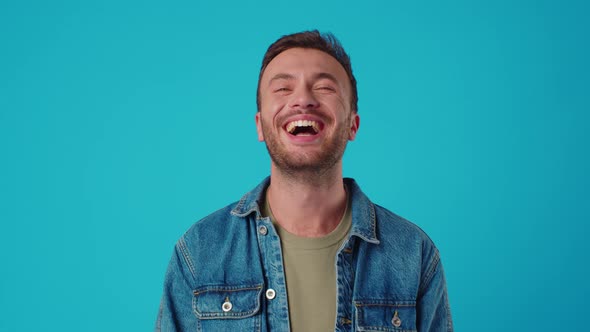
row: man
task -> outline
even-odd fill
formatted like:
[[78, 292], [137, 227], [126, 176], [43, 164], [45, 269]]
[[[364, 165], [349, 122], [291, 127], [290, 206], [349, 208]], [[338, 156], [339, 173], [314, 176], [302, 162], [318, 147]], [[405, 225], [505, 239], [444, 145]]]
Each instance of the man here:
[[432, 242], [418, 227], [387, 210], [370, 202], [353, 180], [342, 178], [342, 158], [347, 142], [355, 138], [360, 123], [357, 111], [357, 91], [349, 57], [333, 35], [308, 31], [282, 37], [269, 47], [264, 57], [258, 83], [256, 125], [259, 141], [265, 141], [272, 160], [270, 176], [238, 202], [216, 212], [194, 224], [178, 241], [166, 275], [164, 289], [156, 330], [167, 331], [453, 331], [443, 271], [438, 252]]

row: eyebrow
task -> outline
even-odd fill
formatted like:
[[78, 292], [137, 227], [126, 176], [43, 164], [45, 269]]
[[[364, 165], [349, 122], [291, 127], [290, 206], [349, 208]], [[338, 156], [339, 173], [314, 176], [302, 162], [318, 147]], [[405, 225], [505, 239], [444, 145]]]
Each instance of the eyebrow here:
[[[314, 73], [313, 79], [316, 80], [323, 79], [327, 79], [332, 81], [337, 84], [339, 82], [338, 81], [335, 76], [329, 73], [325, 72], [320, 72], [315, 74]], [[270, 79], [268, 84], [269, 86], [276, 80], [284, 79], [285, 80], [291, 80], [295, 79], [295, 76], [287, 73], [278, 73]]]
[[314, 79], [316, 80], [321, 79], [327, 79], [332, 81], [337, 84], [338, 82], [338, 81], [335, 76], [329, 73], [325, 72], [321, 72], [314, 75]]
[[269, 86], [276, 80], [284, 79], [287, 80], [291, 80], [295, 79], [295, 76], [285, 73], [278, 73], [270, 79], [268, 84]]

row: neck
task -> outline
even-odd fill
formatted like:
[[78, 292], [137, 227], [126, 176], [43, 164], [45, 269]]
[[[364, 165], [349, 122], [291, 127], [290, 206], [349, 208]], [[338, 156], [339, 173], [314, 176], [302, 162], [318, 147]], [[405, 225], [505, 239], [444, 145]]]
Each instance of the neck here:
[[270, 185], [267, 191], [267, 199], [277, 223], [284, 229], [293, 234], [305, 237], [320, 237], [326, 235], [336, 228], [340, 221], [346, 208], [347, 200], [342, 175], [342, 168], [340, 162], [335, 167], [320, 174], [286, 174], [272, 164]]

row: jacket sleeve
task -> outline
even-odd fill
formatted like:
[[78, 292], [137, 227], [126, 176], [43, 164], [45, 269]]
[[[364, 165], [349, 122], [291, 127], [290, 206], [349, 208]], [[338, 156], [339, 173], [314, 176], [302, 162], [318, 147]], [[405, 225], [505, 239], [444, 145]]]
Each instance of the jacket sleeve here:
[[417, 326], [419, 332], [453, 332], [453, 326], [447, 291], [446, 282], [443, 269], [438, 250], [433, 247], [433, 253], [422, 280], [418, 296], [417, 307]]
[[191, 286], [191, 281], [194, 280], [195, 273], [193, 265], [183, 238], [178, 241], [166, 272], [162, 296], [158, 315], [155, 328], [155, 332], [168, 332], [195, 331], [197, 327], [197, 318], [193, 311], [193, 290]]

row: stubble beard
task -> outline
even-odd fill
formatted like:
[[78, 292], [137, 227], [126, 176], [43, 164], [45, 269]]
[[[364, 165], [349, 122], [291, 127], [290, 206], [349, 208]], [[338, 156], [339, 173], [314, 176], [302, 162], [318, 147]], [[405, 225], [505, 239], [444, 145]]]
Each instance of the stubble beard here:
[[345, 123], [339, 125], [333, 136], [324, 141], [319, 151], [300, 151], [292, 153], [288, 152], [282, 143], [272, 131], [272, 125], [262, 122], [262, 128], [265, 140], [267, 150], [277, 170], [286, 176], [298, 181], [309, 182], [320, 182], [324, 176], [334, 170], [337, 163], [342, 159], [348, 140], [349, 135], [347, 126], [350, 122], [351, 114], [345, 121]]

